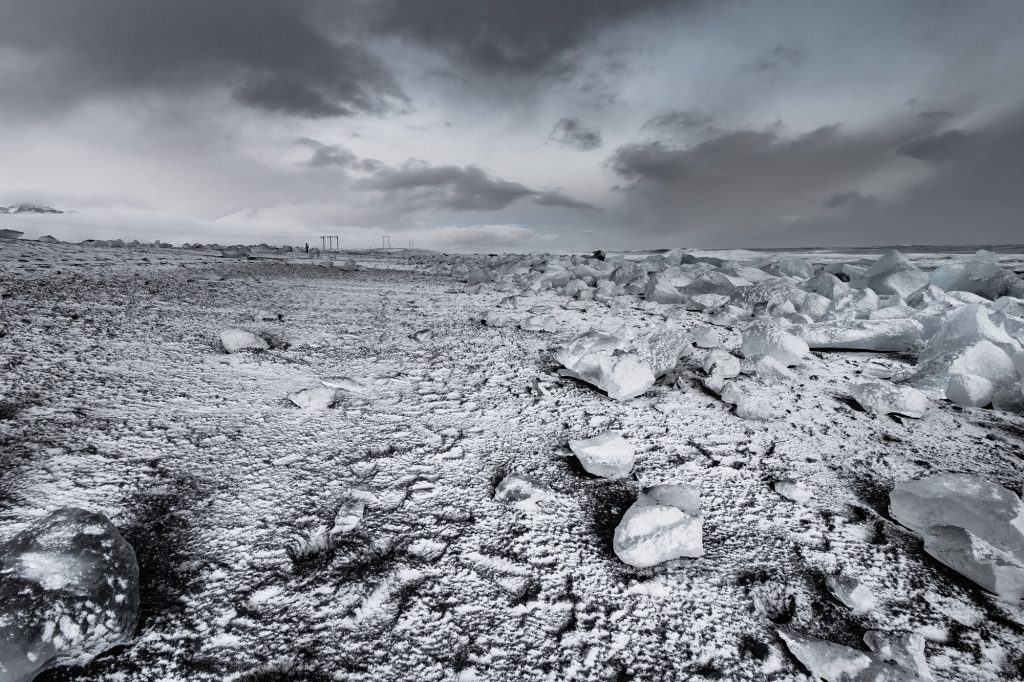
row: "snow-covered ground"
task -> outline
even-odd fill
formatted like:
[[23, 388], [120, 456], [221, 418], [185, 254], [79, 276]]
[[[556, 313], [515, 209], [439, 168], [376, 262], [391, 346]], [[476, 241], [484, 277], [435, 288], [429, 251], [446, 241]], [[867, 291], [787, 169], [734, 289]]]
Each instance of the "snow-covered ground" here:
[[[765, 422], [742, 419], [701, 383], [704, 350], [698, 348], [640, 397], [620, 402], [557, 373], [555, 350], [586, 329], [690, 330], [707, 322], [706, 312], [665, 316], [665, 306], [574, 300], [550, 290], [510, 294], [485, 286], [476, 293], [451, 277], [426, 273], [402, 254], [356, 254], [361, 270], [346, 271], [299, 258], [237, 261], [180, 249], [110, 249], [19, 241], [0, 243], [0, 542], [50, 510], [71, 505], [107, 514], [135, 548], [141, 568], [141, 619], [136, 639], [83, 667], [58, 669], [38, 678], [56, 680], [803, 680], [808, 675], [779, 638], [778, 625], [862, 650], [866, 630], [921, 632], [936, 680], [1024, 680], [1024, 609], [988, 593], [923, 553], [920, 538], [888, 517], [888, 493], [898, 481], [944, 472], [972, 473], [1020, 493], [1024, 463], [1024, 417], [932, 399], [922, 419], [871, 415], [850, 398], [850, 384], [909, 365], [908, 355], [813, 351], [787, 380], [762, 387], [780, 418]], [[620, 561], [611, 548], [614, 529], [643, 486], [676, 481], [700, 485], [704, 555], [637, 569]], [[579, 466], [567, 443], [611, 430], [620, 432], [637, 452], [633, 476], [614, 480], [592, 477]], [[340, 374], [363, 383], [332, 410], [299, 410], [286, 396]], [[552, 498], [531, 512], [494, 499], [495, 486], [513, 472], [549, 486]], [[878, 604], [865, 612], [852, 611], [828, 593], [826, 577], [842, 572], [869, 587]], [[536, 312], [557, 317], [555, 332], [482, 325], [479, 317], [504, 302], [503, 312], [518, 320]], [[217, 337], [228, 327], [247, 327], [271, 341], [267, 352], [225, 355]], [[354, 531], [331, 535], [332, 528], [362, 500], [365, 512]], [[779, 494], [789, 479], [811, 494], [801, 503]], [[739, 328], [719, 327], [724, 348], [739, 347]], [[258, 310], [280, 311], [283, 321], [254, 322]]]

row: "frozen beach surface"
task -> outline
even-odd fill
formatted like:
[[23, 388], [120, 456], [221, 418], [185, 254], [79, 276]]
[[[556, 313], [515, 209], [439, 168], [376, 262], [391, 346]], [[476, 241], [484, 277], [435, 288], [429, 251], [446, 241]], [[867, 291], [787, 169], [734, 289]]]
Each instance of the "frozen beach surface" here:
[[[139, 682], [146, 680], [767, 680], [858, 679], [1021, 680], [1024, 676], [1024, 614], [1017, 579], [1024, 457], [1024, 301], [1019, 292], [1019, 257], [985, 254], [712, 253], [686, 251], [602, 260], [564, 255], [455, 256], [422, 252], [363, 252], [313, 259], [288, 251], [116, 247], [5, 240], [0, 246], [0, 545], [7, 548], [58, 508], [104, 514], [138, 558], [137, 626], [101, 642], [107, 654], [60, 661], [40, 679]], [[55, 564], [21, 554], [18, 565], [56, 586]], [[86, 633], [84, 617], [63, 624], [68, 633]], [[26, 639], [35, 647], [45, 635], [44, 623]], [[132, 572], [107, 565], [103, 579]]]

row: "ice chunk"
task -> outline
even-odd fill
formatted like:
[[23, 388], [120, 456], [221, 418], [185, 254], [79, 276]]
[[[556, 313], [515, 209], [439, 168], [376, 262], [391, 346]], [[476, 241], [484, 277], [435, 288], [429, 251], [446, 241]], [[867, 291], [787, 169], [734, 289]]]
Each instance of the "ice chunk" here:
[[897, 250], [889, 250], [875, 263], [866, 270], [861, 276], [854, 279], [850, 284], [855, 288], [861, 289], [869, 288], [882, 295], [894, 294], [904, 298], [928, 283], [928, 275], [916, 267]]
[[675, 304], [683, 302], [684, 298], [675, 285], [660, 275], [656, 275], [649, 280], [643, 292], [645, 299], [651, 302], [663, 304]]
[[782, 258], [758, 265], [765, 271], [776, 276], [784, 276], [795, 277], [801, 279], [807, 279], [813, 276], [814, 272], [814, 268], [810, 261], [800, 258]]
[[233, 353], [243, 350], [267, 350], [269, 346], [266, 340], [249, 331], [238, 328], [230, 328], [221, 332], [220, 337], [220, 341], [226, 352]]
[[968, 530], [959, 526], [940, 525], [931, 527], [924, 533], [924, 547], [926, 552], [944, 564], [1007, 601], [1017, 601], [1024, 598], [1024, 553], [1015, 552], [995, 546]]
[[875, 630], [870, 630], [865, 633], [863, 640], [870, 650], [884, 660], [891, 661], [900, 667], [917, 674], [922, 679], [931, 681], [933, 677], [927, 663], [924, 650], [924, 636], [918, 632], [889, 633]]
[[139, 604], [139, 571], [135, 552], [106, 517], [77, 508], [63, 508], [43, 517], [0, 547], [0, 679], [18, 682], [31, 680], [45, 668], [61, 665], [83, 665], [104, 651], [128, 640], [134, 634]]
[[883, 352], [907, 352], [916, 350], [921, 346], [923, 329], [920, 323], [912, 319], [893, 319], [891, 320], [854, 320], [797, 325], [790, 327], [787, 331], [803, 340], [810, 349], [869, 350]]
[[810, 293], [817, 294], [830, 300], [834, 300], [849, 293], [850, 289], [850, 285], [838, 279], [835, 275], [828, 272], [822, 272], [807, 280], [801, 284], [801, 288]]
[[852, 385], [849, 390], [850, 394], [867, 412], [878, 415], [890, 414], [894, 413], [914, 418], [920, 418], [927, 409], [928, 403], [927, 397], [920, 391], [908, 386], [900, 386], [881, 381], [873, 381]]
[[610, 397], [616, 400], [625, 400], [642, 394], [654, 384], [656, 378], [653, 370], [628, 343], [616, 335], [595, 331], [591, 331], [581, 335], [559, 350], [554, 357], [565, 369], [559, 372], [563, 375], [579, 379], [607, 392]]
[[761, 316], [743, 331], [741, 349], [745, 357], [752, 358], [759, 356], [768, 356], [784, 365], [789, 366], [798, 364], [809, 351], [807, 344], [800, 338], [783, 330], [777, 322], [766, 316]]
[[919, 679], [915, 673], [884, 661], [879, 656], [825, 640], [807, 636], [787, 628], [778, 628], [779, 633], [791, 653], [806, 667], [813, 677], [829, 682], [911, 682]]
[[630, 473], [635, 461], [635, 453], [632, 447], [618, 432], [606, 432], [592, 438], [583, 440], [569, 440], [569, 446], [579, 461], [584, 470], [596, 476], [612, 479], [622, 478]]
[[807, 504], [813, 497], [813, 493], [805, 487], [803, 483], [791, 478], [786, 478], [775, 482], [773, 485], [774, 490], [783, 497], [800, 504]]
[[322, 410], [330, 408], [337, 402], [338, 397], [336, 389], [325, 387], [316, 387], [299, 390], [293, 393], [289, 394], [288, 398], [292, 403], [301, 408], [311, 410]]
[[971, 374], [952, 374], [946, 388], [945, 397], [956, 404], [967, 407], [983, 407], [991, 403], [995, 392], [995, 385], [986, 378]]
[[353, 497], [344, 501], [340, 506], [338, 511], [335, 516], [334, 524], [332, 528], [329, 532], [330, 537], [349, 533], [356, 529], [362, 521], [365, 510], [365, 500]]
[[728, 352], [721, 348], [717, 348], [710, 351], [705, 358], [703, 365], [703, 370], [710, 375], [717, 375], [724, 379], [733, 378], [739, 376], [741, 367], [740, 360]]
[[722, 344], [720, 332], [716, 328], [708, 326], [701, 326], [693, 330], [693, 342], [700, 348], [716, 348]]
[[625, 563], [640, 568], [653, 566], [663, 562], [682, 557], [699, 557], [703, 555], [702, 533], [703, 517], [698, 514], [689, 514], [674, 506], [659, 504], [643, 504], [638, 501], [629, 508], [615, 529], [613, 540], [614, 553]]
[[538, 510], [539, 505], [552, 501], [554, 496], [551, 490], [536, 479], [518, 474], [508, 474], [495, 489], [494, 499], [508, 504], [519, 510], [527, 512], [534, 512]]
[[659, 377], [672, 370], [680, 359], [689, 355], [692, 351], [692, 337], [686, 332], [679, 330], [666, 328], [639, 336], [633, 340], [632, 345], [640, 356], [650, 367], [655, 377]]
[[552, 332], [557, 331], [559, 326], [558, 319], [553, 315], [534, 315], [520, 322], [521, 329], [529, 331], [543, 331]]
[[957, 526], [970, 531], [995, 547], [1010, 552], [1024, 561], [1024, 505], [1016, 494], [1002, 486], [969, 474], [942, 474], [924, 478], [899, 482], [890, 494], [890, 515], [901, 524], [923, 535], [931, 526]]
[[970, 260], [961, 267], [951, 266], [944, 266], [937, 269], [930, 275], [929, 282], [947, 291], [964, 291], [980, 295], [992, 300], [1002, 296], [1024, 297], [1024, 282], [1013, 273], [1001, 268], [996, 254], [983, 250], [977, 252]]
[[855, 612], [859, 613], [869, 611], [876, 606], [877, 601], [870, 589], [851, 576], [841, 575], [831, 575], [826, 577], [826, 585], [832, 595], [840, 602]]

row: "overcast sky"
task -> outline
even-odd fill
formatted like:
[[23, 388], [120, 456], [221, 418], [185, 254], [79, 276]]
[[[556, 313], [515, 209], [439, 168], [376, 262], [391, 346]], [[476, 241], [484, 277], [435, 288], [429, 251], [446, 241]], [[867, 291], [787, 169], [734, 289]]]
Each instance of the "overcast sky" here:
[[34, 201], [71, 212], [63, 220], [26, 231], [68, 238], [145, 238], [230, 243], [301, 243], [321, 234], [339, 234], [343, 245], [367, 246], [390, 234], [393, 244], [466, 251], [899, 244], [1024, 243], [1024, 2], [929, 0], [620, 0], [348, 0], [335, 2], [252, 0], [2, 0], [0, 9], [0, 204]]

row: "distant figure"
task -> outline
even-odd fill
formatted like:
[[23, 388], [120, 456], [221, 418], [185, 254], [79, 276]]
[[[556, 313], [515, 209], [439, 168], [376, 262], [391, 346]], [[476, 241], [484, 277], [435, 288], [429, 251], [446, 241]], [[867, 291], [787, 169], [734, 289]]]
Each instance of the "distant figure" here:
[[604, 261], [606, 257], [605, 251], [601, 250], [595, 250], [592, 256], [592, 258], [602, 261]]
[[308, 256], [309, 251], [309, 247], [308, 243], [305, 243], [305, 252]]

